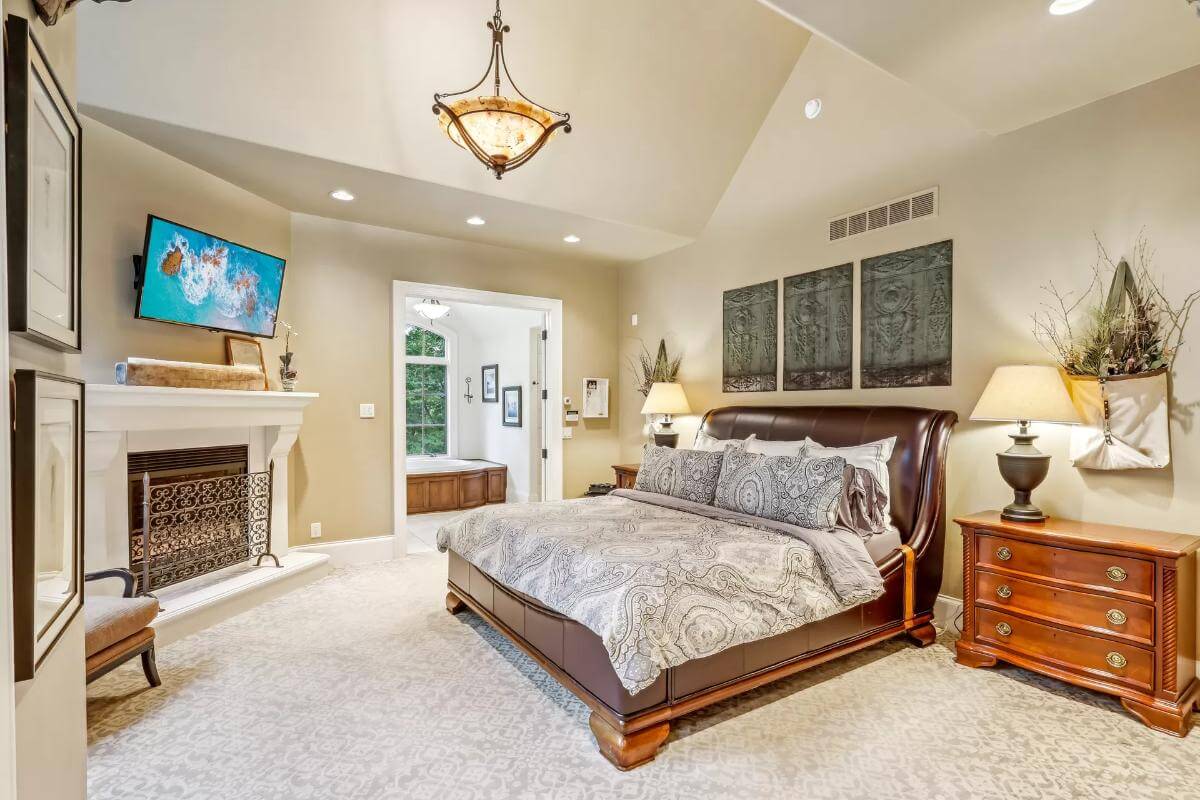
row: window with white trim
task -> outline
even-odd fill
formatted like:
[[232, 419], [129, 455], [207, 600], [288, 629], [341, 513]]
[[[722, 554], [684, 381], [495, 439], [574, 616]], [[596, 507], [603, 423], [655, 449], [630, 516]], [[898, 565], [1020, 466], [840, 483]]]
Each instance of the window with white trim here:
[[405, 336], [406, 371], [406, 455], [447, 455], [449, 451], [448, 423], [449, 419], [448, 382], [450, 361], [445, 337], [429, 329], [413, 324], [407, 324]]

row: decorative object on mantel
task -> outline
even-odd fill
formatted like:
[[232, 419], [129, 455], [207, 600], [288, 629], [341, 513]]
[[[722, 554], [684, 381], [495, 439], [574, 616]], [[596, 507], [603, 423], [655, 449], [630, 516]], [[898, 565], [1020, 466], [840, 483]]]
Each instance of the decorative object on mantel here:
[[241, 365], [224, 365], [130, 357], [126, 362], [117, 363], [115, 371], [116, 383], [128, 386], [141, 386], [185, 388], [223, 389], [250, 391], [262, 391], [266, 375], [259, 368]]
[[8, 228], [9, 330], [47, 347], [67, 352], [81, 352], [82, 345], [80, 316], [82, 171], [80, 122], [26, 19], [10, 13], [5, 24], [6, 81], [5, 86]]
[[798, 390], [852, 389], [853, 313], [853, 262], [785, 278], [783, 283], [784, 347], [783, 386], [784, 391]]
[[263, 390], [269, 390], [269, 385], [264, 357], [261, 344], [257, 339], [249, 339], [231, 336], [225, 336], [227, 361], [228, 365], [243, 366], [248, 366], [260, 369], [263, 375]]
[[294, 391], [298, 372], [291, 367], [294, 354], [290, 349], [290, 340], [291, 336], [300, 334], [286, 321], [280, 320], [277, 324], [282, 326], [286, 329], [284, 353], [279, 356], [281, 362], [280, 373], [282, 390], [286, 392]]
[[927, 386], [949, 386], [952, 382], [952, 286], [953, 242], [949, 240], [865, 259], [861, 263], [861, 388], [893, 388]]
[[778, 280], [766, 282], [725, 291], [723, 295], [722, 346], [723, 383], [722, 392], [752, 392], [775, 391], [777, 387], [777, 316]]
[[636, 361], [630, 358], [629, 365], [637, 383], [637, 389], [644, 397], [648, 395], [654, 383], [671, 383], [676, 381], [681, 364], [681, 356], [670, 356], [664, 339], [660, 339], [656, 353], [653, 357], [642, 342], [642, 350]]
[[1014, 502], [1003, 509], [1002, 518], [1009, 521], [1042, 522], [1047, 517], [1031, 500], [1031, 492], [1044, 481], [1049, 469], [1050, 456], [1039, 451], [1034, 445], [1037, 435], [1029, 432], [1030, 422], [1056, 423], [1077, 425], [1082, 421], [1069, 396], [1059, 371], [1053, 366], [1018, 365], [997, 367], [970, 417], [971, 421], [992, 421], [1019, 422], [1019, 432], [1010, 435], [1014, 444], [1006, 451], [997, 455], [1001, 474], [1014, 491]]
[[[81, 0], [34, 0], [34, 6], [40, 19], [46, 26], [53, 26]], [[111, 0], [92, 0], [97, 3], [109, 2]], [[118, 2], [130, 2], [130, 0], [114, 0]]]
[[481, 402], [486, 403], [499, 403], [499, 395], [498, 364], [486, 365], [481, 367], [481, 375], [482, 391]]
[[659, 429], [653, 433], [654, 443], [659, 446], [676, 447], [679, 434], [672, 429], [673, 415], [692, 413], [681, 383], [655, 383], [647, 396], [640, 413], [644, 415], [658, 414], [662, 416]]
[[[454, 143], [467, 150], [499, 179], [507, 172], [524, 165], [560, 130], [571, 133], [570, 114], [552, 110], [535, 103], [517, 88], [508, 71], [504, 51], [504, 35], [512, 29], [501, 20], [500, 4], [497, 0], [494, 16], [487, 24], [492, 33], [490, 61], [483, 76], [475, 85], [461, 91], [434, 94], [433, 113], [438, 116], [442, 130]], [[474, 96], [474, 92], [482, 86], [489, 76], [493, 76], [493, 94]], [[501, 95], [501, 72], [519, 100]]]
[[16, 370], [13, 379], [13, 483], [12, 524], [14, 677], [19, 681], [31, 679], [83, 605], [83, 489], [84, 383], [75, 379], [29, 370]]
[[1050, 298], [1034, 316], [1034, 335], [1056, 359], [1066, 375], [1074, 402], [1085, 423], [1072, 434], [1070, 456], [1075, 467], [1100, 470], [1150, 469], [1166, 467], [1170, 461], [1169, 412], [1169, 378], [1191, 311], [1200, 297], [1200, 290], [1190, 292], [1177, 305], [1170, 302], [1152, 271], [1153, 252], [1143, 232], [1135, 243], [1133, 265], [1124, 259], [1115, 264], [1097, 238], [1097, 260], [1089, 287], [1077, 296], [1050, 283], [1043, 287]]

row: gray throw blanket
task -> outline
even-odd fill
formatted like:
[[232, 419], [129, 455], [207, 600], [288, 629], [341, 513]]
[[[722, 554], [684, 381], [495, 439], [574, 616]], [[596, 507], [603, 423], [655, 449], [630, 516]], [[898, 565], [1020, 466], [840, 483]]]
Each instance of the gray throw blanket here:
[[667, 668], [742, 644], [781, 634], [871, 600], [883, 594], [883, 581], [861, 539], [849, 530], [814, 531], [656, 494], [621, 489], [608, 496], [565, 501], [487, 506], [468, 513], [438, 530], [439, 551], [451, 549], [499, 582], [586, 626], [600, 637], [623, 686], [632, 694], [647, 688]]

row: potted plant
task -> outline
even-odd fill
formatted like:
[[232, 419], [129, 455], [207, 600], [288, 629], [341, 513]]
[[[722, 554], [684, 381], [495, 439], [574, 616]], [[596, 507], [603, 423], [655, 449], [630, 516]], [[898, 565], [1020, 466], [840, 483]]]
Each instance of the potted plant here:
[[1072, 432], [1071, 459], [1077, 467], [1105, 470], [1163, 468], [1169, 463], [1169, 379], [1191, 312], [1200, 295], [1200, 291], [1193, 291], [1174, 304], [1165, 295], [1163, 281], [1152, 272], [1154, 252], [1143, 233], [1136, 241], [1131, 265], [1125, 258], [1115, 264], [1097, 238], [1097, 260], [1090, 285], [1081, 293], [1064, 292], [1052, 283], [1043, 287], [1050, 298], [1034, 316], [1034, 335], [1055, 358], [1066, 377], [1075, 404], [1084, 424]]

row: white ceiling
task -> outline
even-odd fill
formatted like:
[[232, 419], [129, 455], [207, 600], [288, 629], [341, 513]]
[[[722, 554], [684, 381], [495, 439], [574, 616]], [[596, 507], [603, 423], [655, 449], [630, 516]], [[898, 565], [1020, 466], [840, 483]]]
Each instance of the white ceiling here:
[[[584, 238], [571, 253], [637, 260], [684, 244], [701, 232], [808, 40], [809, 33], [753, 0], [698, 3], [691, 0], [506, 0], [509, 69], [523, 91], [538, 102], [572, 113], [574, 132], [558, 138], [527, 166], [498, 181], [440, 133], [431, 110], [433, 92], [461, 90], [479, 78], [486, 64], [490, 34], [483, 25], [494, 9], [489, 0], [204, 0], [146, 0], [79, 6], [79, 101], [85, 113], [294, 210], [504, 245], [560, 250], [569, 231]], [[326, 194], [341, 185], [360, 196], [354, 204], [337, 206]], [[485, 215], [491, 224], [475, 230], [461, 224], [471, 214]]]
[[809, 29], [836, 42], [883, 69], [938, 98], [980, 130], [995, 134], [1008, 132], [1179, 71], [1200, 63], [1200, 20], [1185, 0], [1099, 0], [1073, 15], [1055, 16], [1048, 14], [1048, 0], [762, 0]]

